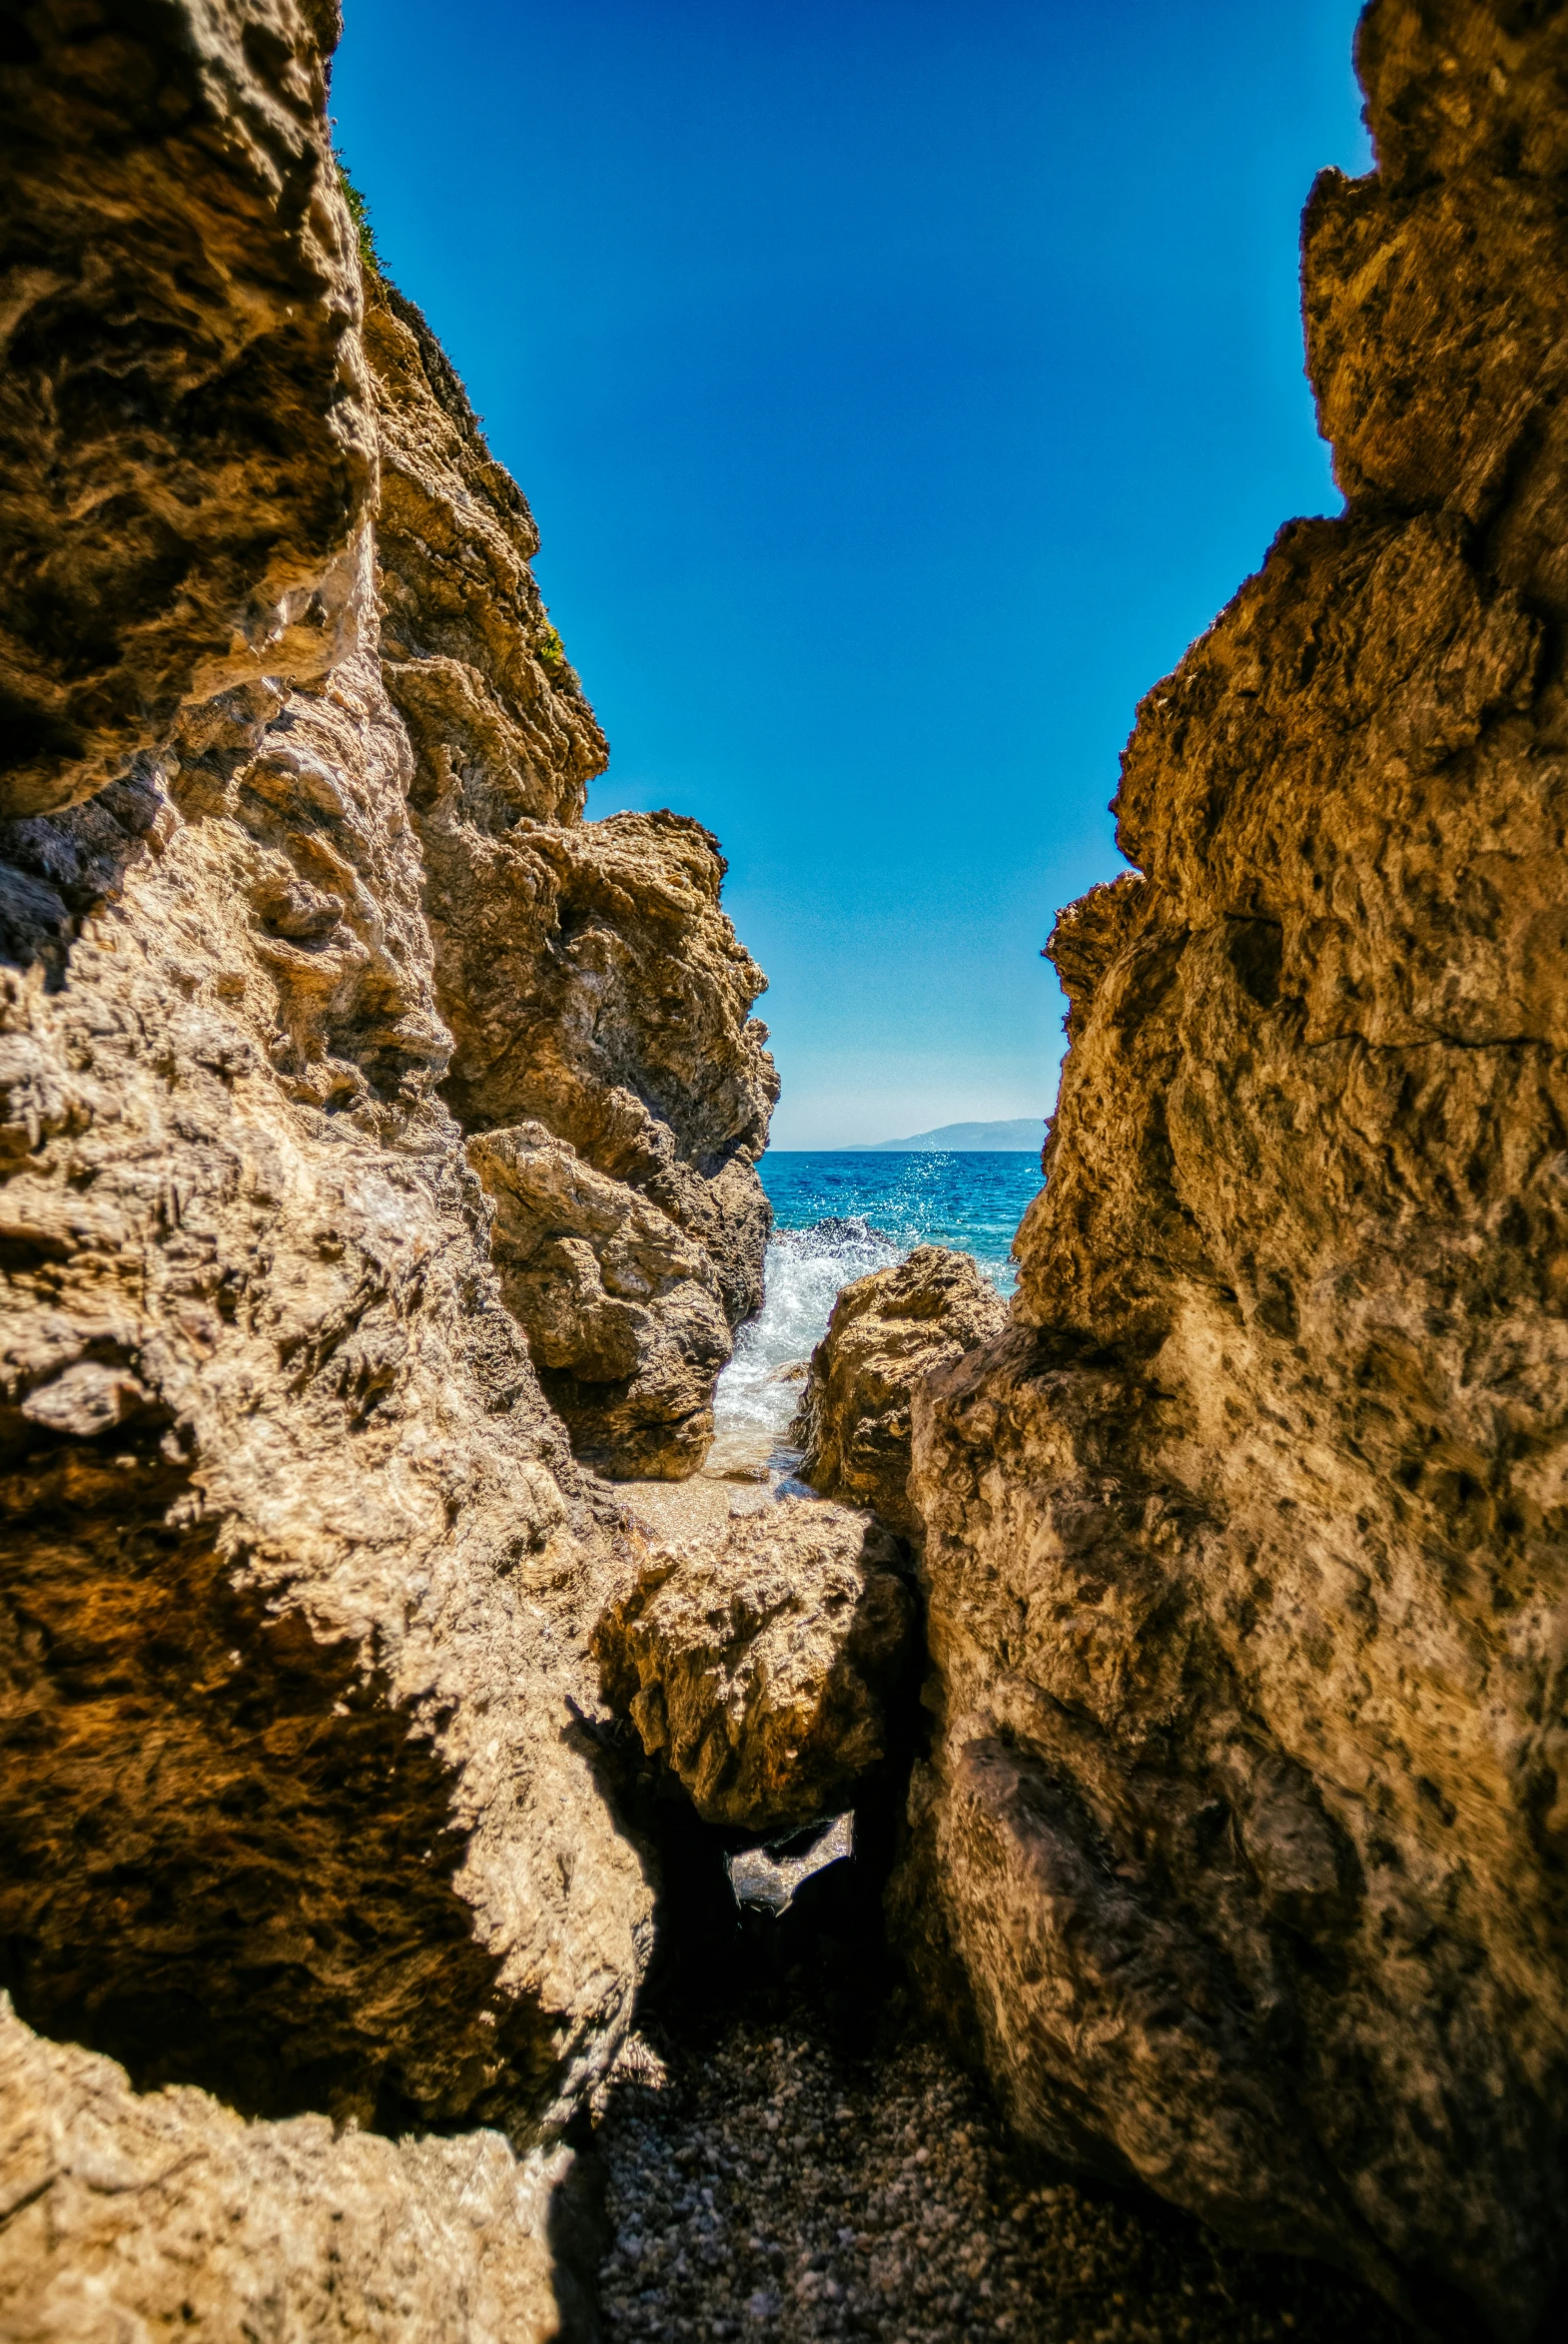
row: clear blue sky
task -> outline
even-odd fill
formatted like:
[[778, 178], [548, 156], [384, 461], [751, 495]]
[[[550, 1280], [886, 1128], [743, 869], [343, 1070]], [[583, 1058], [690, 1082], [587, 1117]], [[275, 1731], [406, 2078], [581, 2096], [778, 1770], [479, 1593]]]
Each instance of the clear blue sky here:
[[1039, 951], [1058, 907], [1119, 867], [1107, 807], [1137, 697], [1179, 657], [1293, 513], [1338, 509], [1302, 375], [1296, 271], [1298, 213], [1316, 167], [1368, 165], [1348, 56], [1356, 0], [350, 0], [333, 110], [390, 270], [438, 331], [541, 525], [540, 584], [614, 750], [589, 814], [668, 804], [709, 824], [729, 854], [728, 909], [773, 982], [764, 1003], [785, 1085], [774, 1141], [794, 1148], [875, 1142], [955, 1120], [1046, 1114], [1055, 1093], [1062, 1001]]

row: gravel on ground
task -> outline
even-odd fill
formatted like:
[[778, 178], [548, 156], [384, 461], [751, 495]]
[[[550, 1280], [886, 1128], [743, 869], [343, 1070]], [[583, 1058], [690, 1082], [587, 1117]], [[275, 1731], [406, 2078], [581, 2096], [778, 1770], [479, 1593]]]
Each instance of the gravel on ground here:
[[599, 2278], [607, 2339], [875, 2339], [887, 2344], [949, 2344], [1002, 2337], [1026, 2344], [1395, 2344], [1407, 2331], [1358, 2287], [1319, 2266], [1234, 2250], [1172, 2210], [1049, 2171], [1017, 2153], [987, 2096], [934, 2040], [916, 2033], [856, 2051], [801, 1996], [634, 2040], [605, 2093], [597, 2133], [614, 2241]]

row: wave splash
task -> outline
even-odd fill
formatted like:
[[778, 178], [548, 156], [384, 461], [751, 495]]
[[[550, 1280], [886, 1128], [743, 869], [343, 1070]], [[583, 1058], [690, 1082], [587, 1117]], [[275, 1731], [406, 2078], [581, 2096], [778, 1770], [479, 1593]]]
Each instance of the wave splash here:
[[1030, 1153], [990, 1155], [770, 1154], [760, 1167], [778, 1220], [765, 1261], [765, 1300], [760, 1314], [737, 1332], [733, 1357], [720, 1378], [715, 1399], [715, 1440], [705, 1471], [723, 1477], [758, 1478], [791, 1473], [800, 1456], [786, 1441], [807, 1360], [825, 1332], [836, 1295], [850, 1281], [904, 1259], [919, 1243], [938, 1242], [966, 1250], [1005, 1295], [1015, 1287], [1011, 1240], [1022, 1211], [1041, 1183], [1039, 1157]]
[[787, 1428], [799, 1400], [805, 1365], [825, 1331], [835, 1298], [845, 1283], [903, 1259], [909, 1248], [893, 1234], [860, 1216], [830, 1215], [805, 1228], [776, 1230], [769, 1242], [765, 1265], [765, 1299], [761, 1312], [737, 1331], [733, 1356], [720, 1377], [715, 1398], [715, 1439], [706, 1470], [721, 1473], [769, 1466], [788, 1472], [800, 1455], [786, 1443]]

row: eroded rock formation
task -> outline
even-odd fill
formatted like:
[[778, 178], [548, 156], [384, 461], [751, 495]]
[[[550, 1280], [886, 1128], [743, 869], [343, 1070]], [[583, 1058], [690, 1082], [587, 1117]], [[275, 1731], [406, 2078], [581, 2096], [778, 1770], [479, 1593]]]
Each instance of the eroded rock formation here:
[[[770, 1213], [755, 1168], [778, 1089], [762, 1026], [748, 1014], [765, 981], [718, 906], [725, 865], [714, 838], [693, 821], [666, 811], [579, 822], [587, 782], [608, 754], [527, 567], [538, 538], [520, 491], [489, 455], [460, 386], [417, 312], [382, 281], [372, 280], [367, 317], [384, 474], [376, 541], [387, 614], [384, 673], [416, 752], [409, 806], [420, 837], [438, 1005], [456, 1044], [443, 1093], [467, 1132], [487, 1132], [538, 1120], [604, 1176], [633, 1187], [710, 1255], [730, 1327], [757, 1311]], [[617, 1462], [595, 1425], [595, 1461], [634, 1474], [648, 1469], [637, 1443]], [[704, 1432], [691, 1424], [662, 1469], [688, 1470]], [[601, 1419], [620, 1395], [598, 1395]]]
[[970, 1255], [938, 1246], [921, 1246], [902, 1262], [851, 1282], [834, 1302], [828, 1332], [813, 1354], [790, 1436], [802, 1449], [801, 1477], [825, 1495], [871, 1508], [883, 1522], [910, 1539], [921, 1536], [920, 1514], [908, 1495], [912, 1393], [929, 1376], [1004, 1329], [1007, 1306]]
[[731, 1351], [718, 1271], [706, 1249], [636, 1190], [597, 1172], [537, 1123], [476, 1135], [467, 1153], [496, 1208], [492, 1247], [506, 1305], [525, 1331], [544, 1390], [569, 1429], [577, 1454], [606, 1468], [655, 1478], [678, 1477], [700, 1463], [711, 1441], [713, 1380]]
[[250, 0], [247, 6], [156, 0], [141, 8], [34, 0], [10, 11], [0, 69], [0, 257], [8, 293], [0, 317], [0, 464], [6, 483], [0, 562], [0, 814], [33, 814], [88, 798], [124, 770], [129, 753], [161, 744], [182, 704], [265, 674], [321, 675], [354, 644], [358, 557], [375, 481], [375, 436], [356, 321], [360, 305], [354, 231], [338, 195], [325, 114], [325, 61], [337, 33], [335, 0]]
[[1326, 173], [1305, 214], [1304, 276], [1310, 369], [1348, 510], [1284, 529], [1261, 570], [1141, 710], [1116, 809], [1132, 872], [1064, 915], [1052, 945], [1073, 1009], [1047, 1187], [1024, 1221], [1014, 1327], [938, 1376], [916, 1405], [913, 1486], [924, 1518], [939, 1737], [916, 1796], [916, 1854], [901, 1886], [906, 1930], [945, 1994], [964, 1986], [1020, 2127], [1053, 2150], [1144, 2181], [1236, 2234], [1353, 2263], [1435, 2328], [1519, 2340], [1556, 2333], [1562, 2305], [1568, 2092], [1568, 1548], [1565, 1544], [1568, 979], [1565, 410], [1560, 397], [1568, 289], [1568, 11], [1477, 0], [1374, 0], [1358, 40], [1378, 168], [1358, 183]]
[[0, 1998], [0, 2328], [43, 2344], [185, 2332], [240, 2337], [387, 2338], [410, 2344], [549, 2344], [596, 2331], [584, 2305], [599, 2244], [597, 2202], [573, 2149], [560, 2144], [519, 2155], [494, 2131], [395, 2140], [360, 2129], [339, 2130], [322, 2114], [249, 2124], [205, 2093], [187, 2088], [137, 2095], [111, 2060], [32, 2035]]
[[[655, 1264], [636, 1307], [639, 1373], [672, 1350], [658, 1313], [676, 1252], [706, 1315], [654, 1467], [641, 1420], [624, 1434], [639, 1470], [690, 1470], [731, 1323], [752, 1303], [766, 1215], [755, 1173], [773, 1083], [750, 1004], [762, 981], [717, 909], [722, 864], [705, 833], [671, 815], [579, 820], [603, 744], [528, 575], [534, 528], [416, 314], [361, 271], [322, 112], [333, 11], [288, 0], [108, 0], [83, 11], [38, 0], [8, 23], [0, 70], [6, 107], [8, 543], [0, 584], [11, 814], [0, 826], [0, 1974], [15, 2001], [5, 2053], [28, 2103], [23, 2264], [0, 2265], [20, 2317], [67, 2332], [81, 2271], [112, 2318], [181, 2317], [171, 2274], [215, 2192], [249, 2202], [230, 2273], [289, 2233], [277, 2319], [356, 2331], [305, 2198], [342, 2190], [344, 2286], [373, 2288], [390, 2253], [385, 2332], [484, 2334], [483, 2303], [508, 2331], [548, 2254], [492, 2269], [454, 2212], [467, 2173], [492, 2211], [551, 2202], [550, 2144], [615, 2052], [647, 1954], [652, 1892], [603, 1790], [589, 1728], [604, 1715], [587, 1634], [626, 1581], [613, 1508], [541, 1391], [528, 1343], [612, 1332], [607, 1295]], [[524, 1160], [565, 1169], [580, 1252], [541, 1308], [505, 1306], [540, 1264], [491, 1258], [494, 1211], [465, 1153], [472, 1138], [515, 1248]], [[133, 2177], [172, 2157], [139, 2244], [70, 2180], [82, 2124]], [[212, 2280], [219, 2324], [266, 2296], [256, 2272]], [[399, 2296], [398, 2241], [422, 2232], [441, 2243]], [[446, 2143], [338, 2143], [322, 2119]], [[130, 2078], [40, 2041], [28, 2028], [113, 2055]], [[247, 2135], [207, 2094], [275, 2128]], [[600, 1410], [595, 1454], [624, 1466]], [[444, 2330], [419, 2308], [450, 2283]]]
[[[403, 812], [407, 749], [372, 655], [360, 653], [318, 691], [261, 688], [187, 730], [166, 766], [136, 783], [149, 819], [110, 899], [82, 919], [57, 990], [34, 969], [4, 973], [6, 1298], [3, 1322], [6, 1705], [0, 1915], [8, 1983], [25, 2018], [114, 2052], [135, 2079], [212, 2081], [256, 2109], [541, 2116], [595, 2067], [635, 1982], [647, 1892], [569, 1735], [573, 1622], [585, 1634], [610, 1558], [489, 1266], [483, 1199], [433, 1088], [449, 1047], [431, 1002], [414, 841]], [[35, 867], [82, 818], [28, 826]]]
[[889, 1756], [888, 1703], [908, 1674], [915, 1609], [900, 1543], [865, 1516], [834, 1505], [785, 1498], [733, 1521], [720, 1534], [688, 1534], [677, 1546], [648, 1548], [633, 1584], [606, 1613], [593, 1638], [609, 1705], [632, 1720], [647, 1756], [660, 1760], [680, 1779], [703, 1821], [757, 1831], [802, 1824], [850, 1798]]

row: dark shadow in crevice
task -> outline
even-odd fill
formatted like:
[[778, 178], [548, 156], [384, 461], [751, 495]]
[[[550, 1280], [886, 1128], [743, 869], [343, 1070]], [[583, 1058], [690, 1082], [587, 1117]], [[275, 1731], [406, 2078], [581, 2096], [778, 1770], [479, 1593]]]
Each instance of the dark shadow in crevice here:
[[119, 890], [127, 866], [140, 855], [163, 802], [158, 780], [145, 760], [138, 760], [131, 772], [82, 804], [56, 814], [0, 820], [0, 964], [22, 969], [42, 965], [47, 991], [56, 992], [64, 985], [71, 952], [85, 917]]
[[452, 1826], [456, 1775], [407, 1712], [397, 1709], [355, 1641], [323, 1642], [302, 1608], [275, 1609], [216, 1548], [176, 1436], [160, 1410], [133, 1406], [99, 1439], [48, 1431], [8, 1408], [0, 1425], [0, 1497], [8, 1519], [0, 1628], [0, 1981], [29, 2025], [119, 2059], [139, 2090], [194, 2083], [251, 2117], [285, 2117], [313, 2109], [390, 2133], [527, 2121], [557, 2066], [550, 2014], [495, 1990], [496, 1958], [473, 1940], [473, 1912], [451, 1885], [467, 1844]]
[[[884, 1905], [887, 1883], [904, 1844], [910, 1775], [931, 1723], [918, 1700], [924, 1657], [923, 1624], [917, 1619], [904, 1666], [884, 1693], [886, 1757], [818, 1818], [794, 1831], [746, 1831], [703, 1823], [678, 1779], [661, 1763], [649, 1762], [629, 1719], [590, 1729], [606, 1794], [644, 1854], [656, 1891], [654, 1953], [639, 2002], [639, 2025], [688, 2040], [717, 2035], [743, 2009], [763, 2018], [807, 1994], [830, 2030], [859, 2042], [904, 2011], [908, 2000], [902, 1964], [890, 1947]], [[805, 1879], [781, 1914], [737, 1902], [727, 1861], [750, 1849], [795, 1853], [837, 1812], [853, 1815], [853, 1853]]]
[[552, 2190], [546, 2215], [545, 2236], [551, 2260], [551, 2281], [560, 2319], [554, 2344], [598, 2344], [602, 2335], [596, 2274], [612, 2243], [613, 2233], [606, 2206], [607, 2172], [594, 2144], [592, 2122], [586, 2110], [580, 2110], [567, 2128], [563, 2140], [574, 2153], [561, 2181]]

